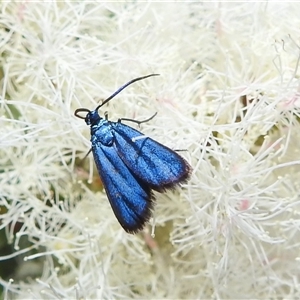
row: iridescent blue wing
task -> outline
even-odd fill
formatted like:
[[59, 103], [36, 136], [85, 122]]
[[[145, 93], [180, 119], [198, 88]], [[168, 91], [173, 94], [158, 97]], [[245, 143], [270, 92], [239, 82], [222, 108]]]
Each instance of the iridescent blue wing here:
[[92, 145], [92, 151], [96, 165], [114, 213], [122, 227], [128, 232], [132, 233], [142, 229], [145, 224], [151, 216], [151, 210], [153, 206], [153, 196], [150, 188], [128, 169], [117, 153], [114, 147], [109, 147], [105, 146], [99, 142], [94, 142]]
[[153, 190], [162, 191], [169, 188], [174, 188], [179, 183], [185, 182], [189, 177], [191, 170], [191, 168], [187, 162], [178, 154], [174, 151], [148, 137], [143, 138], [143, 134], [136, 130], [120, 122], [111, 122], [114, 138], [114, 146], [118, 154], [130, 170], [140, 179], [149, 185]]

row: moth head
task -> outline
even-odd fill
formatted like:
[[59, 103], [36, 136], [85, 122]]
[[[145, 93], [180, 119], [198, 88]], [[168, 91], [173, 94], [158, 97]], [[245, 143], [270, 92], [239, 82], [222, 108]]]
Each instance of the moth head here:
[[[87, 125], [93, 125], [97, 123], [98, 123], [101, 118], [99, 115], [98, 110], [95, 110], [91, 111], [85, 108], [80, 108], [76, 110], [74, 114], [75, 116], [81, 119], [84, 119]], [[84, 116], [80, 114], [84, 112], [86, 115]]]

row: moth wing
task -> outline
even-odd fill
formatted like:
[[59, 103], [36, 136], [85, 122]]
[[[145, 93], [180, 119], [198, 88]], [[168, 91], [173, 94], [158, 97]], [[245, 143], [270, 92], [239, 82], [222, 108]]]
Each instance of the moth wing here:
[[113, 128], [114, 140], [114, 146], [118, 154], [130, 170], [139, 178], [148, 184], [152, 188], [158, 191], [162, 191], [165, 189], [172, 188], [177, 184], [181, 182], [185, 182], [189, 177], [191, 170], [190, 165], [178, 154], [176, 152], [148, 137], [143, 137], [144, 135], [138, 131], [120, 122], [110, 122]]
[[112, 208], [119, 222], [125, 231], [132, 233], [141, 230], [150, 217], [154, 199], [149, 186], [142, 182], [129, 170], [113, 147], [109, 147], [105, 146], [99, 142], [97, 142], [92, 145], [92, 151], [99, 175], [102, 181]]

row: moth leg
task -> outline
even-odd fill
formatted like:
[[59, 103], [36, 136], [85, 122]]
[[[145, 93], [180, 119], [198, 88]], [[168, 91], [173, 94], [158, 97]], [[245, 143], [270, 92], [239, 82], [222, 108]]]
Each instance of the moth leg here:
[[140, 121], [132, 119], [126, 118], [120, 118], [118, 119], [118, 123], [121, 123], [121, 121], [126, 121], [133, 122], [139, 125], [143, 123], [145, 123], [153, 119], [157, 114], [157, 112], [149, 118], [145, 120]]
[[83, 159], [83, 160], [91, 153], [92, 149], [91, 147], [89, 150]]
[[92, 150], [92, 148], [90, 148], [86, 155], [80, 160], [78, 164], [80, 165], [78, 166], [82, 166], [85, 160]]

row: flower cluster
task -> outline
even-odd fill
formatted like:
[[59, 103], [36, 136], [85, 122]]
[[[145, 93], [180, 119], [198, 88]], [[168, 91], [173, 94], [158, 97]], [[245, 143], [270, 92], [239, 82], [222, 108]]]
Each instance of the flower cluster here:
[[[3, 299], [95, 298], [99, 299], [140, 298], [174, 299], [179, 298], [215, 299], [262, 298], [300, 298], [297, 270], [300, 266], [298, 255], [300, 231], [300, 183], [299, 121], [300, 103], [299, 67], [300, 55], [298, 4], [286, 3], [164, 3], [127, 1], [123, 3], [71, 2], [65, 1], [39, 2], [3, 2], [0, 7], [0, 281]], [[131, 79], [152, 73], [162, 74], [131, 86], [102, 109], [112, 121], [122, 117], [143, 120], [158, 112], [154, 119], [141, 125], [139, 130], [171, 148], [186, 150], [180, 152], [191, 164], [193, 171], [190, 181], [179, 189], [157, 195], [153, 219], [144, 231], [135, 235], [125, 233], [114, 216], [90, 154], [83, 160], [90, 147], [88, 126], [74, 117], [74, 111], [81, 107], [93, 109], [120, 86]]]

